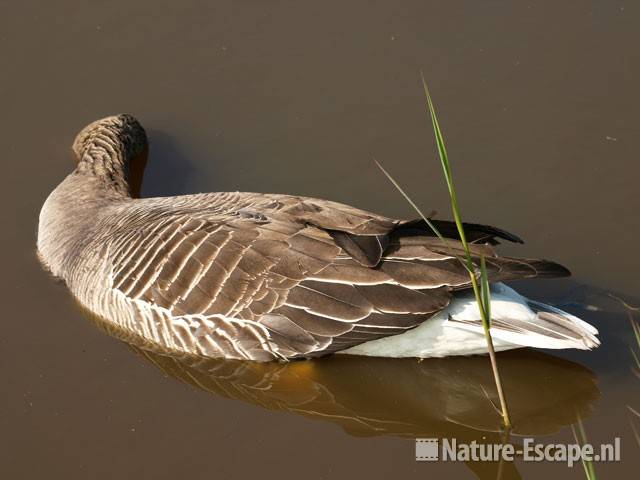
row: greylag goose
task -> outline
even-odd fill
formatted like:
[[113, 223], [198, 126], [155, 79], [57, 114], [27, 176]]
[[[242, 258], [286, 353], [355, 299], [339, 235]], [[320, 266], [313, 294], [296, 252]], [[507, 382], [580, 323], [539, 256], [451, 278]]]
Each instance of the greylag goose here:
[[[393, 357], [433, 357], [483, 353], [487, 351], [479, 313], [471, 292], [468, 273], [453, 255], [462, 251], [453, 222], [434, 221], [448, 241], [446, 246], [420, 221], [396, 220], [334, 202], [291, 195], [227, 192], [155, 198], [137, 198], [131, 172], [146, 162], [147, 140], [143, 127], [130, 115], [116, 115], [91, 123], [78, 134], [72, 146], [78, 165], [48, 196], [40, 213], [37, 246], [42, 264], [55, 276], [63, 280], [79, 303], [96, 315], [167, 350], [204, 356], [263, 361], [315, 357], [337, 352], [351, 354]], [[551, 306], [526, 299], [501, 282], [514, 279], [567, 276], [569, 270], [551, 261], [497, 256], [492, 248], [500, 239], [521, 242], [519, 238], [500, 229], [478, 224], [465, 224], [475, 260], [485, 255], [492, 288], [492, 332], [496, 351], [522, 347], [591, 349], [599, 344], [595, 327]]]

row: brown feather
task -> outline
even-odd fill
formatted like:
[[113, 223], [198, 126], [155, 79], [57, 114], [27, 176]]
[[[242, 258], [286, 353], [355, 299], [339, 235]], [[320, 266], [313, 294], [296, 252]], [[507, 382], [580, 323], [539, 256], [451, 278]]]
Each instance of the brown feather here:
[[[241, 205], [238, 215], [215, 211], [180, 209], [158, 211], [156, 216], [131, 219], [131, 225], [141, 225], [135, 235], [124, 224], [114, 260], [114, 285], [128, 295], [170, 310], [176, 316], [203, 314], [220, 326], [220, 330], [205, 328], [197, 341], [202, 352], [218, 352], [224, 356], [259, 359], [323, 355], [376, 338], [401, 333], [420, 324], [448, 305], [454, 290], [469, 288], [468, 272], [454, 256], [462, 254], [462, 246], [455, 236], [444, 244], [415, 222], [398, 222], [332, 202], [279, 195], [233, 194]], [[489, 244], [472, 243], [474, 260], [486, 256], [491, 281], [538, 276], [565, 275], [566, 269], [552, 262], [497, 257]], [[474, 224], [470, 236], [473, 241], [493, 243], [496, 238], [517, 239], [501, 230]], [[248, 323], [243, 329], [220, 318], [233, 317], [236, 322], [255, 322], [269, 333], [267, 338]], [[449, 223], [440, 223], [448, 235], [452, 235]], [[183, 341], [188, 342], [188, 334], [182, 333]]]

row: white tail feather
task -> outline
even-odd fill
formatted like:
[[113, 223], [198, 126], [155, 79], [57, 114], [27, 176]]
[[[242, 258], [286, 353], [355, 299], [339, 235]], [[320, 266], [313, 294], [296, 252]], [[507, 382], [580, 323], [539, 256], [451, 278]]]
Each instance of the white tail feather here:
[[[499, 283], [492, 286], [491, 312], [492, 316], [491, 333], [496, 351], [525, 347], [531, 347], [551, 349], [562, 349], [566, 348], [589, 349], [597, 347], [600, 343], [596, 337], [598, 330], [577, 317], [551, 306], [529, 300], [505, 285]], [[351, 348], [341, 353], [375, 356], [396, 357], [437, 357], [453, 355], [467, 355], [487, 352], [486, 342], [478, 306], [472, 294], [466, 293], [455, 298], [447, 308], [414, 329], [402, 334], [371, 341]]]

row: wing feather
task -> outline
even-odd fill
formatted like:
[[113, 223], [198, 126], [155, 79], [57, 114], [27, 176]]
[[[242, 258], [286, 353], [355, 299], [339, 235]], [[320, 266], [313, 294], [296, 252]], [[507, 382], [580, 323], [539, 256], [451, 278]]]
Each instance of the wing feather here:
[[[147, 199], [148, 206], [117, 220], [118, 230], [112, 239], [112, 286], [131, 299], [146, 302], [155, 314], [161, 310], [167, 313], [183, 348], [206, 355], [259, 360], [319, 356], [377, 338], [401, 333], [422, 323], [449, 304], [453, 291], [469, 287], [468, 273], [455, 256], [461, 253], [461, 244], [456, 238], [449, 239], [446, 246], [424, 229], [419, 222], [399, 222], [337, 203], [291, 196], [248, 194], [215, 194], [181, 197], [180, 203], [167, 207], [162, 199]], [[473, 257], [486, 256], [492, 282], [504, 279], [564, 274], [563, 268], [550, 262], [497, 257], [487, 243], [498, 237], [512, 240], [518, 238], [494, 228], [473, 224]], [[440, 223], [447, 230], [449, 223]]]

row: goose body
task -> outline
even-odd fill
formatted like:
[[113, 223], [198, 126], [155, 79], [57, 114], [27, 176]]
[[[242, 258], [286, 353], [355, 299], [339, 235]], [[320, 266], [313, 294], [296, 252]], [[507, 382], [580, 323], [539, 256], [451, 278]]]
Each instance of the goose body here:
[[[146, 160], [147, 140], [143, 129], [131, 115], [120, 115], [93, 122], [80, 132], [72, 146], [79, 164], [48, 197], [41, 210], [38, 233], [38, 253], [44, 266], [63, 280], [77, 300], [97, 316], [168, 350], [205, 356], [265, 361], [314, 357], [336, 352], [391, 357], [419, 357], [476, 354], [486, 352], [480, 319], [470, 289], [469, 275], [454, 256], [462, 251], [452, 222], [434, 221], [448, 240], [446, 246], [421, 222], [392, 219], [330, 201], [287, 195], [232, 192], [138, 199], [131, 171]], [[520, 242], [516, 236], [490, 226], [466, 224], [475, 260], [485, 255], [492, 285], [492, 332], [497, 349], [526, 347], [591, 349], [599, 344], [594, 327], [558, 309], [527, 300], [500, 282], [512, 279], [569, 275], [565, 268], [551, 261], [498, 257], [491, 246], [501, 239]]]

